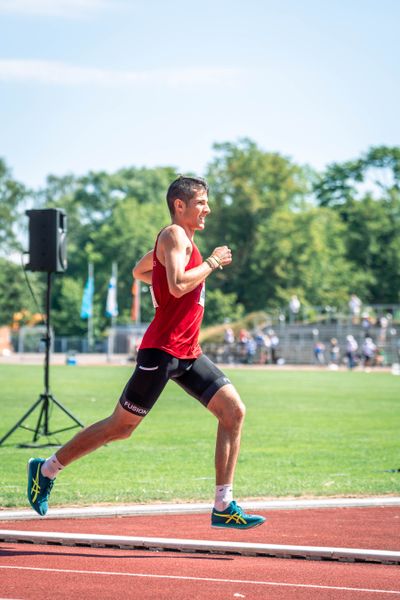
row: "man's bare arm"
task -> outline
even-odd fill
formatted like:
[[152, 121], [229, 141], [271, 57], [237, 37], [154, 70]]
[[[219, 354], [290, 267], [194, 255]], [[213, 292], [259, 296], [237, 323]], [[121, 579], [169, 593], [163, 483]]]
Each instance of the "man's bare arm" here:
[[[169, 290], [171, 294], [178, 298], [194, 289], [207, 278], [214, 269], [210, 264], [205, 261], [200, 265], [185, 272], [186, 260], [187, 256], [186, 251], [188, 243], [186, 234], [180, 226], [172, 226], [165, 229], [160, 237], [161, 252], [166, 271]], [[218, 257], [221, 266], [226, 266], [232, 261], [231, 250], [226, 246], [216, 248], [213, 252], [213, 255]]]
[[139, 280], [151, 286], [152, 280], [153, 258], [153, 250], [151, 250], [142, 257], [135, 266], [132, 272], [134, 278]]

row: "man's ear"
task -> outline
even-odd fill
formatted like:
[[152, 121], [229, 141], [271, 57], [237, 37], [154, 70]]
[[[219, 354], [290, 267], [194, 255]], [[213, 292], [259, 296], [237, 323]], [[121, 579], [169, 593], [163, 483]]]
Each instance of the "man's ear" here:
[[184, 201], [179, 198], [176, 198], [174, 202], [175, 212], [179, 211], [180, 213], [183, 209], [185, 204]]

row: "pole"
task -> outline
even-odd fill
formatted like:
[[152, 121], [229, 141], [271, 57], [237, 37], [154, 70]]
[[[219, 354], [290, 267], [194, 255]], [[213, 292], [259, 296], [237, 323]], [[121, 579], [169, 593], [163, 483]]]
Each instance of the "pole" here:
[[115, 332], [114, 330], [116, 322], [117, 312], [117, 286], [118, 270], [117, 263], [113, 261], [112, 266], [112, 274], [111, 279], [115, 286], [115, 291], [113, 303], [111, 307], [111, 324], [110, 333], [108, 338], [107, 351], [107, 360], [111, 362], [111, 358], [114, 353]]
[[46, 397], [49, 393], [49, 366], [50, 358], [51, 336], [50, 326], [51, 318], [51, 304], [50, 300], [51, 296], [51, 273], [47, 273], [47, 279], [46, 302], [46, 323], [45, 346], [45, 358], [44, 381], [44, 390]]
[[141, 320], [141, 281], [137, 279], [137, 300], [136, 298], [137, 306], [137, 311], [136, 324], [140, 326]]
[[[91, 305], [88, 318], [88, 350], [91, 351], [93, 347], [93, 297], [91, 301]], [[89, 281], [93, 280], [94, 276], [94, 268], [93, 263], [89, 262], [88, 265], [88, 277]]]
[[[112, 262], [112, 276], [114, 280], [115, 284], [115, 309], [116, 309], [117, 304], [117, 291], [118, 271], [118, 267], [116, 262]], [[112, 338], [112, 345], [111, 349], [113, 355], [114, 352], [115, 338], [115, 333], [114, 329], [116, 324], [117, 312], [118, 311], [114, 310], [111, 318]]]
[[[47, 272], [47, 279], [46, 302], [46, 331], [43, 340], [45, 344], [44, 381], [44, 391], [30, 408], [23, 416], [4, 437], [0, 439], [0, 446], [15, 431], [20, 427], [28, 431], [33, 432], [33, 444], [35, 444], [39, 437], [43, 435], [49, 439], [49, 437], [78, 426], [83, 427], [83, 424], [50, 393], [50, 374], [51, 326], [50, 327], [51, 314], [51, 272]], [[51, 403], [55, 405], [74, 421], [75, 425], [51, 431], [49, 423], [50, 413], [49, 407]], [[26, 420], [36, 408], [39, 408], [39, 415], [35, 429], [23, 424]], [[33, 447], [32, 444], [20, 444], [19, 447]], [[45, 446], [55, 444], [49, 441]], [[60, 445], [58, 441], [55, 445]]]

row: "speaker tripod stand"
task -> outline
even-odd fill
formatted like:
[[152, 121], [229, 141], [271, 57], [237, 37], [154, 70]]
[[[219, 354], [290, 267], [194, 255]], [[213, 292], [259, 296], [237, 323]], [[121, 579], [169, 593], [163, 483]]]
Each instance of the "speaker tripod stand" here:
[[[33, 439], [31, 444], [19, 444], [20, 447], [36, 447], [57, 446], [61, 444], [50, 441], [51, 436], [74, 428], [80, 426], [85, 426], [64, 406], [51, 394], [49, 383], [49, 364], [51, 341], [50, 318], [51, 276], [51, 272], [47, 272], [47, 278], [46, 301], [46, 331], [44, 339], [45, 345], [44, 382], [44, 391], [26, 413], [22, 417], [8, 432], [0, 441], [0, 446], [19, 428], [33, 432]], [[53, 431], [50, 430], [50, 409], [53, 404], [66, 414], [74, 423], [74, 425]], [[23, 424], [33, 412], [39, 407], [39, 415], [35, 429], [34, 429]], [[48, 443], [39, 446], [36, 442], [42, 436], [48, 437]]]

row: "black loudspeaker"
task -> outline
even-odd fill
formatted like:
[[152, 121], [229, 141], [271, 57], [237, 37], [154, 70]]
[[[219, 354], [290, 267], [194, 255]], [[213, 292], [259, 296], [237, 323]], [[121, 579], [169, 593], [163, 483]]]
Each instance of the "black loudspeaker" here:
[[64, 211], [60, 209], [41, 209], [37, 210], [29, 210], [25, 212], [29, 218], [29, 262], [25, 268], [31, 271], [38, 271], [52, 273], [61, 273], [65, 271], [67, 267], [67, 251], [66, 244], [67, 222], [67, 217]]

